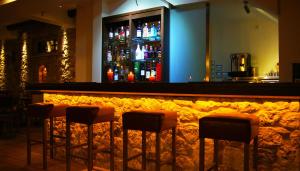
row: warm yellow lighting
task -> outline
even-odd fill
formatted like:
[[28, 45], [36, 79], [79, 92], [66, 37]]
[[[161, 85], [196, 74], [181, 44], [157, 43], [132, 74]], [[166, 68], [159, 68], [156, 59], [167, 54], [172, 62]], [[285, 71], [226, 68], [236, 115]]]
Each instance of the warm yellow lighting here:
[[5, 71], [6, 65], [6, 58], [5, 51], [4, 42], [3, 40], [1, 44], [0, 55], [0, 89], [5, 89], [6, 87], [6, 75]]
[[4, 5], [12, 2], [15, 2], [17, 0], [0, 0], [0, 5]]
[[62, 82], [71, 81], [72, 79], [71, 65], [71, 61], [69, 53], [69, 45], [67, 31], [65, 30], [63, 30], [62, 43], [62, 54], [60, 67], [61, 71], [60, 80]]
[[21, 59], [21, 68], [20, 75], [21, 73], [20, 78], [20, 87], [24, 89], [25, 87], [25, 85], [28, 80], [28, 57], [27, 40], [27, 35], [28, 34], [24, 33], [22, 35], [22, 42]]

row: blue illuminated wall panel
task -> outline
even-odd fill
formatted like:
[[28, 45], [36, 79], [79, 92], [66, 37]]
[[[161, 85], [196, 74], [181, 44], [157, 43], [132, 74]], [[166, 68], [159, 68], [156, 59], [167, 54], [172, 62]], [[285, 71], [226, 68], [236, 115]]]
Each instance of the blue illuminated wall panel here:
[[189, 75], [191, 75], [193, 82], [203, 81], [205, 77], [205, 54], [206, 24], [206, 18], [205, 5], [203, 4], [191, 5], [187, 5], [170, 10], [170, 82], [189, 82]]

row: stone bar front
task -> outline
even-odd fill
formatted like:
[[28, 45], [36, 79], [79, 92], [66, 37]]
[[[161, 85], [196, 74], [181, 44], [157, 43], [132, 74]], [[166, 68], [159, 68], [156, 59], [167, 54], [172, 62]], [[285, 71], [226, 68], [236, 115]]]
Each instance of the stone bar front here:
[[[249, 95], [203, 94], [157, 93], [103, 91], [53, 90], [39, 90], [42, 94], [44, 102], [49, 102], [57, 104], [82, 105], [103, 105], [115, 107], [116, 122], [114, 131], [115, 135], [115, 166], [116, 170], [122, 170], [122, 113], [133, 110], [140, 109], [170, 110], [178, 113], [178, 119], [176, 143], [177, 157], [176, 155], [177, 166], [179, 170], [198, 170], [199, 143], [198, 132], [198, 119], [206, 115], [214, 113], [235, 113], [237, 112], [257, 115], [260, 119], [258, 159], [259, 163], [259, 170], [281, 170], [298, 171], [300, 167], [300, 121], [299, 96], [269, 96], [257, 95], [253, 96]], [[243, 170], [243, 145], [237, 142], [221, 141], [220, 146], [220, 152], [221, 168], [228, 170]], [[109, 148], [109, 133], [108, 124], [98, 124], [94, 129], [94, 144], [98, 149]], [[129, 131], [129, 155], [135, 154], [141, 151], [141, 133], [136, 131]], [[171, 152], [171, 134], [168, 132], [162, 134], [161, 161], [166, 161], [170, 160]], [[82, 125], [76, 124], [72, 126], [72, 144], [82, 143], [86, 141], [86, 127]], [[206, 138], [206, 157], [205, 161], [208, 167], [212, 163], [213, 141]], [[95, 165], [109, 168], [109, 156], [104, 154], [97, 154], [96, 157]], [[148, 134], [147, 149], [153, 153], [155, 149], [154, 135]], [[57, 132], [63, 135], [65, 132], [65, 121], [62, 117], [57, 123]], [[141, 158], [129, 163], [130, 167], [141, 168]], [[82, 155], [86, 154], [86, 149], [79, 149], [74, 152]], [[58, 148], [58, 154], [64, 156], [64, 148]], [[165, 165], [162, 170], [170, 170], [171, 167]], [[150, 164], [149, 171], [154, 167]], [[250, 164], [252, 165], [252, 151]], [[152, 153], [146, 155], [152, 157]]]

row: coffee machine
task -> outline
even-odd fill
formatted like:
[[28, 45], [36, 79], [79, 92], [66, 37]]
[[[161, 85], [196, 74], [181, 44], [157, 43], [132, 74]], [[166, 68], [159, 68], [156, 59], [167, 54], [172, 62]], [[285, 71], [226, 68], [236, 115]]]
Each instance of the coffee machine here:
[[230, 55], [231, 65], [231, 72], [230, 72], [227, 74], [231, 77], [252, 77], [253, 75], [251, 64], [251, 55], [248, 53], [234, 53]]

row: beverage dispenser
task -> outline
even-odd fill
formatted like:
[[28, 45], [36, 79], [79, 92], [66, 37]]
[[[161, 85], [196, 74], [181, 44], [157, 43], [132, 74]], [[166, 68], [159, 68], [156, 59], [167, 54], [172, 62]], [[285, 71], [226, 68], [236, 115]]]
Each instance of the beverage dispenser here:
[[231, 72], [229, 72], [229, 76], [234, 77], [249, 77], [253, 76], [251, 64], [251, 55], [248, 53], [235, 53], [230, 55], [231, 65]]

